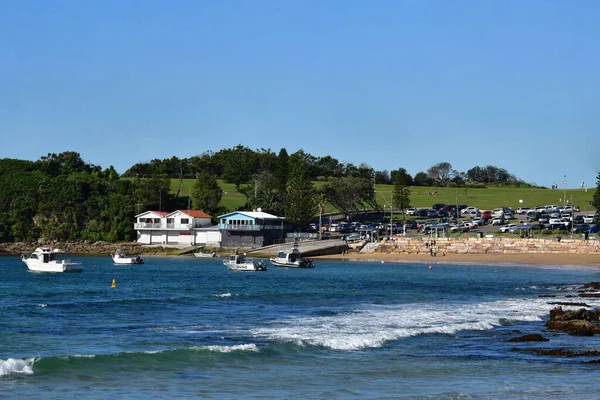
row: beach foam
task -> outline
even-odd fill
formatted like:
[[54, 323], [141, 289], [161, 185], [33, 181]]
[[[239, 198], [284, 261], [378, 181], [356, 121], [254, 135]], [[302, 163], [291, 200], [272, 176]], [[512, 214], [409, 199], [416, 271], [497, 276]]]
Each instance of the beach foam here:
[[249, 351], [256, 352], [259, 350], [255, 344], [241, 344], [243, 345], [223, 346], [213, 345], [196, 347], [196, 349], [202, 350], [206, 350], [215, 352], [228, 353], [236, 351]]
[[423, 334], [455, 334], [460, 331], [471, 330], [487, 330], [502, 325], [506, 325], [507, 321], [523, 322], [540, 320], [554, 307], [541, 299], [528, 300], [518, 299], [505, 300], [478, 304], [460, 303], [410, 304], [387, 306], [370, 305], [356, 311], [338, 315], [294, 318], [277, 322], [267, 327], [254, 330], [254, 334], [274, 341], [295, 343], [299, 345], [309, 345], [320, 346], [336, 350], [350, 351], [383, 346], [387, 342]]
[[10, 358], [6, 360], [0, 360], [0, 376], [4, 376], [14, 374], [33, 374], [33, 370], [32, 367], [35, 361], [35, 358], [21, 359], [16, 359]]

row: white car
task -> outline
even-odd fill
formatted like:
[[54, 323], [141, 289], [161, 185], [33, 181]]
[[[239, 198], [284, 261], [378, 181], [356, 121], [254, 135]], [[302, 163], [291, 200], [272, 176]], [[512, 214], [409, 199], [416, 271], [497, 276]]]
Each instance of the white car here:
[[519, 207], [517, 210], [517, 214], [527, 214], [528, 211], [531, 211], [531, 208], [529, 207]]
[[520, 226], [517, 224], [506, 224], [508, 225], [503, 226], [500, 228], [500, 232], [505, 233], [510, 231], [511, 229], [512, 228]]
[[497, 216], [492, 219], [492, 225], [503, 225], [505, 224], [505, 220], [503, 216]]
[[464, 215], [465, 214], [471, 214], [469, 215], [475, 214], [479, 212], [479, 208], [475, 207], [466, 207], [459, 212]]
[[411, 216], [412, 216], [416, 215], [417, 209], [412, 207], [406, 210], [406, 215]]
[[584, 217], [584, 223], [585, 223], [589, 224], [594, 223], [595, 217], [595, 215], [593, 214], [585, 216]]

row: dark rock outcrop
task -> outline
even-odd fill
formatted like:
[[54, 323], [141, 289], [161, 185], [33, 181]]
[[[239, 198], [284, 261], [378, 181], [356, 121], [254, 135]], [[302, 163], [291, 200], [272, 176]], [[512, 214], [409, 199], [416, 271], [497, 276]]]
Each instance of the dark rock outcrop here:
[[559, 348], [560, 349], [543, 349], [527, 348], [529, 349], [512, 348], [511, 351], [530, 352], [540, 355], [548, 356], [563, 357], [583, 357], [598, 356], [600, 355], [600, 351], [596, 350], [588, 350], [579, 352], [571, 350]]
[[598, 310], [592, 311], [582, 308], [575, 310], [564, 310], [559, 306], [550, 311], [550, 318], [546, 323], [546, 327], [552, 331], [559, 331], [568, 333], [569, 335], [584, 336], [591, 336], [597, 333], [600, 333], [599, 318], [599, 314]]
[[547, 303], [551, 305], [570, 306], [587, 307], [587, 308], [591, 307], [591, 306], [585, 303], [575, 302], [549, 302]]
[[508, 342], [532, 342], [530, 341], [539, 342], [546, 342], [550, 340], [548, 339], [543, 337], [542, 335], [538, 334], [529, 334], [522, 336], [518, 337], [509, 339]]

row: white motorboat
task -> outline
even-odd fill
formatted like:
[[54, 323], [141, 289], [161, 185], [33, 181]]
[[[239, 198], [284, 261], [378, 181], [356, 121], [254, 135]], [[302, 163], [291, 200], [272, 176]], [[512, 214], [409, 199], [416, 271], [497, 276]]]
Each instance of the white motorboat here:
[[217, 257], [216, 253], [214, 252], [208, 253], [204, 253], [200, 251], [201, 252], [194, 253], [194, 256], [200, 258], [213, 258]]
[[37, 249], [29, 255], [25, 255], [21, 258], [27, 266], [29, 270], [39, 272], [80, 272], [83, 270], [81, 262], [74, 262], [68, 259], [57, 259], [58, 254], [64, 254], [61, 250], [48, 247], [42, 247]]
[[266, 271], [267, 267], [263, 261], [251, 258], [244, 255], [235, 254], [224, 260], [223, 259], [223, 264], [226, 265], [229, 270], [234, 271]]
[[270, 258], [270, 262], [275, 266], [280, 267], [305, 268], [314, 268], [314, 264], [310, 259], [301, 258], [300, 252], [297, 245], [299, 244], [295, 243], [291, 251], [287, 253], [283, 251], [279, 252], [276, 256]]
[[115, 253], [111, 255], [112, 259], [115, 264], [143, 264], [144, 260], [139, 255], [135, 256], [130, 256], [128, 253], [121, 249], [117, 249]]

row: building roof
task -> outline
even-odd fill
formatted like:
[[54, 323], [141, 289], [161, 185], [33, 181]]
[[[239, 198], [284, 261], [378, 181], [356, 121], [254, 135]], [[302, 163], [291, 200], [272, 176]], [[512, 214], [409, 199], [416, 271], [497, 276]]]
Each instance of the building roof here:
[[200, 210], [177, 210], [177, 211], [185, 214], [191, 217], [196, 218], [207, 218], [211, 219], [212, 217], [208, 214]]
[[222, 215], [217, 218], [223, 218], [228, 217], [232, 215], [240, 214], [251, 218], [265, 220], [280, 220], [285, 218], [278, 217], [274, 215], [260, 211], [236, 211], [223, 215]]
[[146, 211], [142, 213], [135, 216], [136, 218], [144, 215], [152, 213], [160, 216], [163, 217], [169, 214], [168, 212], [164, 211]]

